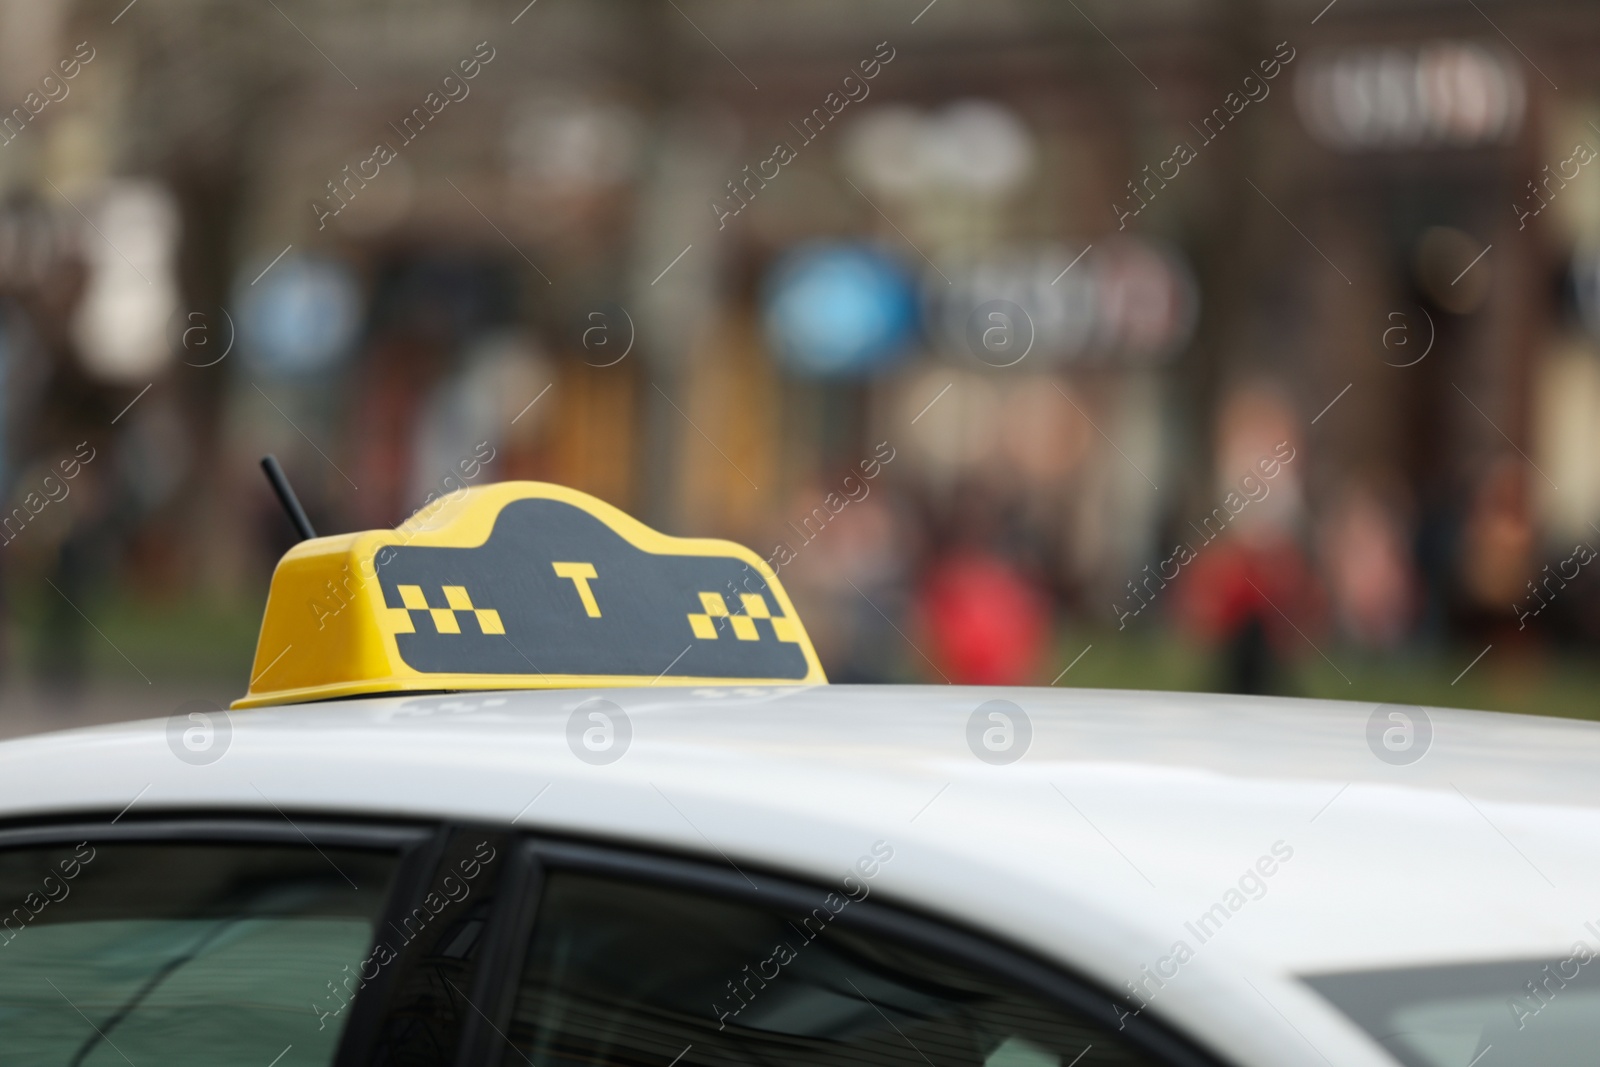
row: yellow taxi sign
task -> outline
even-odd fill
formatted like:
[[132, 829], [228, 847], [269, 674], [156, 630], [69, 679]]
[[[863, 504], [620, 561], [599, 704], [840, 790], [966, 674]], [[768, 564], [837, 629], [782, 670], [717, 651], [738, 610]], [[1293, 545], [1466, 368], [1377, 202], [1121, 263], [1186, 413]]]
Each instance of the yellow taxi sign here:
[[754, 552], [733, 542], [665, 536], [589, 494], [544, 482], [509, 482], [461, 490], [440, 499], [398, 529], [313, 538], [287, 551], [274, 572], [247, 694], [232, 705], [239, 708], [387, 692], [651, 685], [813, 684], [827, 681], [810, 640], [772, 568]]

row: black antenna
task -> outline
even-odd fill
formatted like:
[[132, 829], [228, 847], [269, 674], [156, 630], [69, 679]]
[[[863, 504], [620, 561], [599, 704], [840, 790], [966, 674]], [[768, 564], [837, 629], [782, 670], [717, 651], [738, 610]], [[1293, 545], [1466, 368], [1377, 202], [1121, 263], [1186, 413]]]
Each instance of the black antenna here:
[[302, 540], [311, 539], [317, 536], [306, 514], [294, 492], [280, 464], [273, 455], [267, 454], [261, 461], [261, 465], [273, 489], [288, 515], [292, 524]]

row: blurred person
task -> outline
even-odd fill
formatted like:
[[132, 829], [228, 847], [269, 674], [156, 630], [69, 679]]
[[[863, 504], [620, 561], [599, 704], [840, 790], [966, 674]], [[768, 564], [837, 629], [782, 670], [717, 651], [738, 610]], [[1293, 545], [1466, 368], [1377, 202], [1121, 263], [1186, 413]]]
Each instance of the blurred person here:
[[23, 470], [4, 515], [13, 519], [31, 515], [6, 546], [13, 559], [28, 559], [47, 582], [37, 593], [40, 610], [36, 632], [35, 670], [38, 679], [53, 698], [70, 706], [79, 702], [89, 675], [91, 627], [87, 614], [98, 592], [112, 581], [138, 528], [140, 510], [125, 473], [111, 461], [125, 435], [110, 436], [92, 426], [91, 418], [100, 412], [98, 404], [88, 403], [74, 419], [67, 416], [41, 448], [36, 462]]
[[937, 668], [951, 684], [1018, 685], [1035, 681], [1051, 640], [1051, 604], [1040, 583], [1000, 546], [1019, 543], [1017, 537], [1007, 537], [1009, 511], [991, 488], [971, 482], [954, 494], [953, 531], [948, 547], [937, 555], [919, 581], [916, 596], [920, 629], [930, 644], [929, 654]]
[[[19, 423], [25, 422], [27, 409], [33, 398], [25, 387], [25, 369], [37, 362], [24, 358], [28, 353], [28, 323], [23, 311], [9, 299], [0, 301], [0, 501], [9, 501], [14, 487], [14, 463], [23, 437], [18, 430]], [[4, 677], [10, 662], [12, 636], [10, 632], [12, 615], [10, 585], [11, 559], [0, 553], [0, 678]]]
[[1283, 693], [1289, 687], [1282, 664], [1301, 639], [1294, 627], [1309, 627], [1308, 617], [1315, 616], [1319, 598], [1312, 572], [1300, 547], [1290, 538], [1277, 535], [1250, 539], [1240, 538], [1217, 543], [1199, 553], [1179, 587], [1177, 600], [1178, 616], [1192, 633], [1219, 646], [1218, 683], [1222, 692], [1257, 695]]
[[1180, 534], [1192, 555], [1179, 582], [1176, 604], [1179, 619], [1194, 633], [1219, 647], [1218, 682], [1223, 691], [1247, 694], [1282, 693], [1288, 685], [1282, 665], [1311, 617], [1318, 614], [1319, 598], [1314, 576], [1297, 537], [1303, 514], [1297, 422], [1292, 406], [1281, 390], [1268, 383], [1251, 383], [1233, 388], [1219, 410], [1217, 426], [1217, 504], [1199, 526], [1188, 524], [1196, 537]]
[[91, 464], [76, 478], [72, 499], [75, 510], [64, 535], [56, 544], [49, 570], [47, 588], [40, 593], [42, 610], [38, 625], [36, 670], [39, 681], [53, 698], [69, 706], [79, 703], [88, 680], [90, 625], [82, 610], [105, 580], [124, 543], [127, 525], [115, 506], [110, 466], [104, 463], [97, 471]]
[[1020, 685], [1034, 681], [1049, 641], [1050, 618], [1047, 600], [1012, 562], [984, 548], [959, 548], [937, 560], [925, 576], [918, 591], [919, 609], [932, 645], [930, 655], [951, 683], [971, 685]]
[[359, 379], [362, 387], [352, 390], [347, 402], [353, 407], [348, 420], [353, 479], [364, 489], [348, 497], [344, 510], [355, 513], [349, 522], [357, 528], [377, 528], [394, 525], [421, 505], [411, 497], [417, 415], [437, 378], [436, 367], [443, 359], [431, 344], [397, 336], [385, 336], [374, 339], [364, 354]]
[[808, 481], [791, 493], [785, 511], [796, 518], [776, 529], [771, 550], [765, 556], [797, 604], [831, 682], [863, 685], [901, 680], [900, 664], [915, 653], [906, 649], [896, 621], [906, 619], [909, 601], [909, 561], [918, 555], [915, 526], [905, 517], [903, 505], [888, 496], [882, 482], [853, 475], [841, 478], [834, 493], [825, 480]]
[[911, 556], [907, 523], [880, 486], [849, 506], [806, 550], [815, 553], [809, 564], [813, 573], [823, 575], [834, 601], [827, 670], [831, 681], [849, 684], [888, 683], [896, 680], [900, 673], [894, 666], [906, 658], [903, 639], [891, 620], [906, 618], [909, 596], [907, 559]]
[[[41, 260], [37, 273], [17, 282], [6, 316], [7, 347], [13, 349], [6, 379], [8, 409], [12, 417], [9, 479], [0, 515], [14, 520], [2, 553], [13, 574], [39, 575], [48, 580], [29, 592], [37, 597], [39, 616], [33, 620], [33, 671], [49, 692], [66, 703], [76, 703], [87, 680], [89, 625], [83, 611], [112, 574], [135, 525], [116, 471], [106, 454], [113, 446], [109, 435], [127, 432], [113, 422], [127, 401], [122, 387], [104, 385], [89, 375], [72, 324], [85, 295], [88, 271], [79, 251], [62, 245]], [[58, 464], [73, 460], [75, 452], [83, 462], [66, 485]]]
[[1319, 548], [1333, 613], [1341, 634], [1358, 643], [1372, 648], [1391, 649], [1400, 644], [1411, 631], [1417, 617], [1420, 594], [1419, 580], [1409, 550], [1410, 536], [1400, 510], [1367, 484], [1353, 483], [1343, 488], [1319, 532]]
[[1536, 536], [1527, 512], [1527, 474], [1519, 460], [1505, 455], [1494, 461], [1472, 494], [1464, 523], [1456, 566], [1459, 583], [1456, 615], [1459, 624], [1473, 640], [1526, 640], [1532, 632], [1518, 629], [1515, 605], [1527, 596], [1535, 567], [1531, 563]]

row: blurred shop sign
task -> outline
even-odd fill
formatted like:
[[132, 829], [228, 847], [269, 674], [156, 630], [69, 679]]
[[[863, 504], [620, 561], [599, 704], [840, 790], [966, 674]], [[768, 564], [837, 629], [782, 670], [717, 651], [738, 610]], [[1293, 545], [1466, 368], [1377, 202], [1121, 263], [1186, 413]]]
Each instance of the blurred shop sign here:
[[1038, 151], [1033, 136], [1018, 116], [999, 103], [978, 99], [957, 101], [930, 114], [906, 105], [885, 105], [865, 112], [849, 129], [843, 150], [845, 168], [876, 192], [906, 197], [930, 189], [956, 190], [979, 198], [1001, 196], [1018, 188], [1034, 171]]
[[1465, 42], [1437, 41], [1409, 47], [1358, 47], [1310, 59], [1300, 73], [1296, 86], [1298, 107], [1305, 126], [1320, 142], [1342, 151], [1454, 148], [1510, 143], [1521, 128], [1527, 94], [1519, 67], [1504, 49]]
[[622, 184], [632, 178], [643, 149], [645, 124], [633, 110], [622, 104], [588, 97], [547, 94], [527, 99], [514, 109], [506, 137], [506, 149], [512, 181], [563, 194]]
[[259, 263], [241, 272], [235, 288], [242, 353], [253, 366], [264, 373], [280, 376], [312, 375], [331, 369], [350, 349], [360, 322], [361, 304], [359, 286], [349, 267], [333, 261], [297, 256], [284, 259], [259, 274]]
[[179, 221], [176, 204], [166, 188], [147, 181], [121, 180], [110, 183], [85, 218], [86, 228], [81, 237], [81, 246], [89, 271], [88, 287], [72, 325], [85, 367], [98, 379], [129, 384], [159, 372], [171, 359], [165, 328], [179, 300], [174, 270]]
[[821, 377], [858, 377], [874, 374], [892, 366], [904, 356], [915, 338], [917, 313], [915, 283], [897, 261], [866, 245], [839, 242], [803, 245], [781, 258], [766, 283], [765, 318], [766, 330], [782, 362], [800, 374]]
[[547, 89], [512, 106], [504, 139], [508, 215], [524, 233], [548, 236], [561, 232], [580, 233], [597, 226], [605, 233], [607, 220], [626, 213], [614, 202], [636, 178], [646, 149], [648, 133], [645, 121], [631, 106], [602, 97]]
[[945, 270], [945, 275], [926, 273], [923, 287], [928, 331], [945, 353], [965, 363], [975, 359], [989, 366], [1049, 367], [1102, 363], [1141, 366], [1159, 362], [1184, 347], [1193, 331], [1198, 309], [1197, 287], [1186, 262], [1175, 253], [1136, 238], [1112, 238], [1084, 248], [1055, 244], [1016, 246]]

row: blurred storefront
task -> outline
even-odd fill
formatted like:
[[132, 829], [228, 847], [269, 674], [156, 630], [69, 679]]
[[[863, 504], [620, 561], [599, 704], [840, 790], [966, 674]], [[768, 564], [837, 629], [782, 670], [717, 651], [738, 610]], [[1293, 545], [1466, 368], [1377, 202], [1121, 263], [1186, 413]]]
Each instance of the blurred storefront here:
[[1600, 14], [1560, 4], [1467, 6], [1259, 3], [1072, 5], [697, 5], [295, 4], [248, 9], [202, 0], [167, 8], [58, 0], [0, 5], [1, 88], [27, 115], [0, 134], [0, 370], [6, 383], [0, 477], [18, 501], [82, 440], [101, 451], [71, 499], [18, 535], [1, 565], [16, 648], [40, 625], [44, 574], [85, 595], [249, 600], [288, 538], [253, 467], [263, 451], [283, 458], [321, 530], [395, 525], [435, 494], [497, 478], [545, 478], [592, 492], [667, 530], [746, 540], [779, 566], [836, 676], [1020, 682], [1057, 676], [1058, 633], [1177, 629], [1242, 665], [1219, 684], [1251, 687], [1322, 639], [1388, 656], [1415, 647], [1594, 641], [1600, 617], [1586, 571], [1531, 629], [1517, 609], [1542, 571], [1600, 529], [1600, 166], [1600, 101], [1586, 46]]

